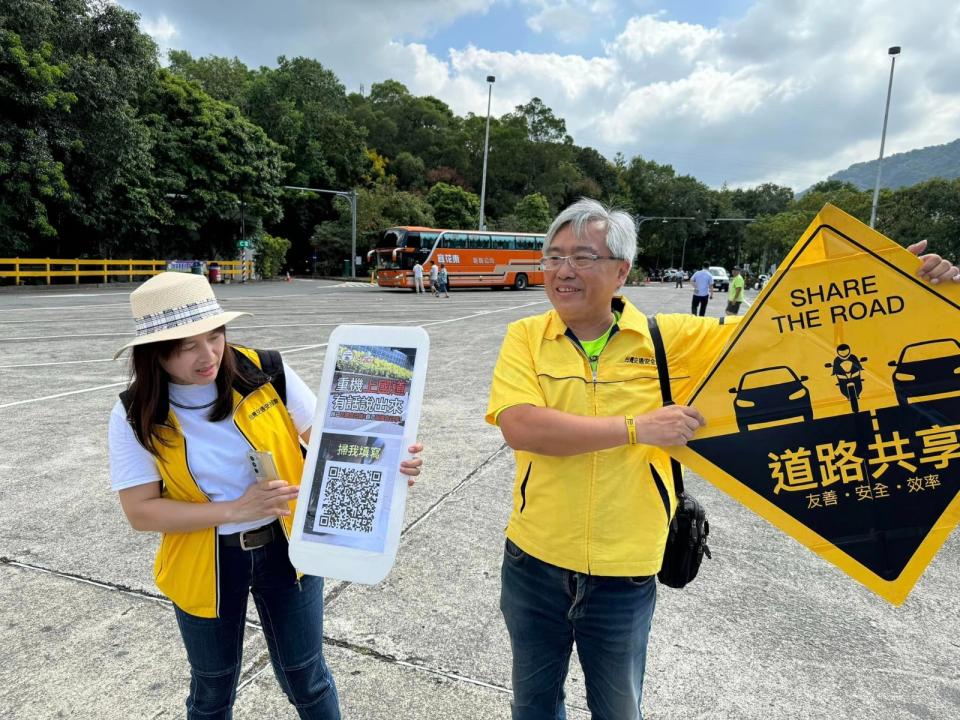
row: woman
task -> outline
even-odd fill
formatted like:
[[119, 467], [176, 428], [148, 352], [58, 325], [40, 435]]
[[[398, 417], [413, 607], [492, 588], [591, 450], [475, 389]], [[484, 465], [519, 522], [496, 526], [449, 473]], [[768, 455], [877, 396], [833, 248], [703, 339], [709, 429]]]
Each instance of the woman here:
[[[230, 718], [240, 669], [248, 594], [253, 594], [278, 682], [302, 718], [340, 718], [336, 686], [322, 654], [323, 578], [298, 574], [288, 560], [287, 541], [303, 465], [300, 438], [307, 442], [317, 398], [278, 355], [227, 344], [225, 324], [247, 312], [223, 312], [204, 277], [167, 271], [151, 278], [130, 295], [138, 336], [115, 355], [132, 348], [132, 382], [112, 411], [109, 427], [111, 484], [133, 529], [163, 533], [154, 569], [158, 587], [172, 600], [191, 669], [191, 683], [187, 702], [188, 718]], [[272, 453], [281, 481], [257, 482], [246, 455], [251, 448]], [[421, 459], [414, 457], [401, 463], [401, 472], [411, 478], [420, 474]], [[423, 448], [415, 443], [408, 451], [415, 455]]]

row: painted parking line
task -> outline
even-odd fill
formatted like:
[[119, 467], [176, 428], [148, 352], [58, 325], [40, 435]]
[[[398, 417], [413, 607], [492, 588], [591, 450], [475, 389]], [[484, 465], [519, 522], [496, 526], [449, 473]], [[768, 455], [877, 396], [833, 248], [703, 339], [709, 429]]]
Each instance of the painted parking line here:
[[62, 393], [46, 396], [2, 404], [0, 404], [0, 409], [27, 404], [60, 398], [63, 397], [81, 394], [122, 386], [126, 386], [129, 382], [124, 381]]

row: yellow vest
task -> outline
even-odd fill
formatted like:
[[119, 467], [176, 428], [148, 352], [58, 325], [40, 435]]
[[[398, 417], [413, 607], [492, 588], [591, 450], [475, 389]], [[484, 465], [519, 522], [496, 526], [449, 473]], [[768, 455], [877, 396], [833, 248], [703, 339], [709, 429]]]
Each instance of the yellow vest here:
[[[506, 535], [524, 551], [545, 562], [577, 572], [609, 576], [645, 576], [660, 571], [669, 522], [676, 507], [669, 457], [661, 448], [645, 445], [625, 445], [600, 451], [562, 457], [517, 451], [512, 511]], [[622, 312], [617, 328], [598, 357], [596, 373], [554, 309], [510, 324], [496, 365], [486, 419], [493, 424], [504, 409], [524, 403], [583, 416], [641, 415], [663, 405], [655, 357], [646, 317], [624, 298], [613, 299], [613, 308]], [[734, 325], [714, 318], [670, 314], [657, 316], [666, 348], [672, 394], [681, 403], [722, 348]]]
[[[216, 527], [185, 533], [162, 533], [160, 546], [155, 560], [154, 573], [157, 587], [180, 608], [191, 615], [208, 618], [219, 617], [219, 550]], [[234, 389], [234, 424], [254, 450], [272, 452], [279, 475], [292, 484], [299, 484], [303, 468], [303, 460], [296, 427], [273, 385], [266, 383], [243, 394]], [[210, 502], [191, 474], [187, 461], [186, 442], [172, 407], [167, 415], [170, 428], [155, 426], [155, 435], [167, 444], [156, 443], [159, 453], [157, 464], [163, 483], [162, 496], [173, 500], [199, 503]], [[237, 363], [260, 368], [260, 360], [255, 350], [230, 344], [227, 351], [234, 350]], [[293, 515], [280, 518], [288, 539]], [[296, 505], [293, 501], [290, 505], [292, 513]]]

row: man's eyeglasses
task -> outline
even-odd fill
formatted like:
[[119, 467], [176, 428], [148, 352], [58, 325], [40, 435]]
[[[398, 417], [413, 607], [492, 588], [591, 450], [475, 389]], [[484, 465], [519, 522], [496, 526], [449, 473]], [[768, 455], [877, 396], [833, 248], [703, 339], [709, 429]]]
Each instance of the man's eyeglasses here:
[[541, 260], [540, 265], [543, 270], [552, 271], [558, 270], [566, 260], [574, 269], [586, 269], [594, 267], [599, 260], [618, 260], [622, 259], [614, 256], [601, 256], [594, 254], [580, 253], [566, 256], [544, 256]]

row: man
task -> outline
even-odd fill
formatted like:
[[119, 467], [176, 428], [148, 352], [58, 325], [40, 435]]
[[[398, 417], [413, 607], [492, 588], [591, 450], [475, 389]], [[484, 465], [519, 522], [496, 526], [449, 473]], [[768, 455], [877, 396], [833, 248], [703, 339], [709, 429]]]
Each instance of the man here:
[[[660, 569], [668, 528], [676, 503], [666, 447], [684, 445], [704, 422], [696, 408], [674, 405], [663, 408], [647, 318], [617, 292], [627, 278], [636, 249], [635, 225], [628, 213], [610, 211], [594, 200], [582, 199], [559, 214], [547, 232], [542, 263], [551, 311], [510, 323], [496, 364], [486, 420], [499, 426], [516, 459], [513, 504], [503, 556], [500, 605], [512, 644], [513, 720], [563, 719], [563, 687], [574, 642], [583, 668], [588, 705], [595, 720], [639, 720], [647, 643], [656, 597], [655, 573]], [[674, 396], [683, 397], [720, 352], [736, 323], [682, 314], [659, 315]], [[960, 275], [960, 271], [941, 269], [939, 256], [926, 256], [923, 271], [945, 278]]]
[[420, 294], [424, 293], [423, 275], [423, 267], [419, 260], [415, 264], [413, 268], [415, 287], [417, 294]]
[[709, 264], [704, 264], [701, 270], [698, 270], [691, 278], [691, 282], [694, 287], [691, 309], [693, 315], [705, 316], [708, 299], [712, 299], [713, 295], [713, 278], [707, 269]]
[[438, 289], [438, 281], [439, 271], [436, 262], [433, 262], [429, 271], [429, 275], [431, 284], [431, 291], [434, 296], [439, 296]]
[[728, 296], [728, 301], [726, 309], [726, 315], [730, 316], [734, 316], [738, 315], [740, 306], [743, 300], [745, 282], [739, 267], [735, 266], [732, 271], [733, 276], [730, 282], [730, 286]]
[[675, 280], [675, 288], [681, 288], [682, 290], [684, 278], [684, 273], [682, 269], [676, 271]]

